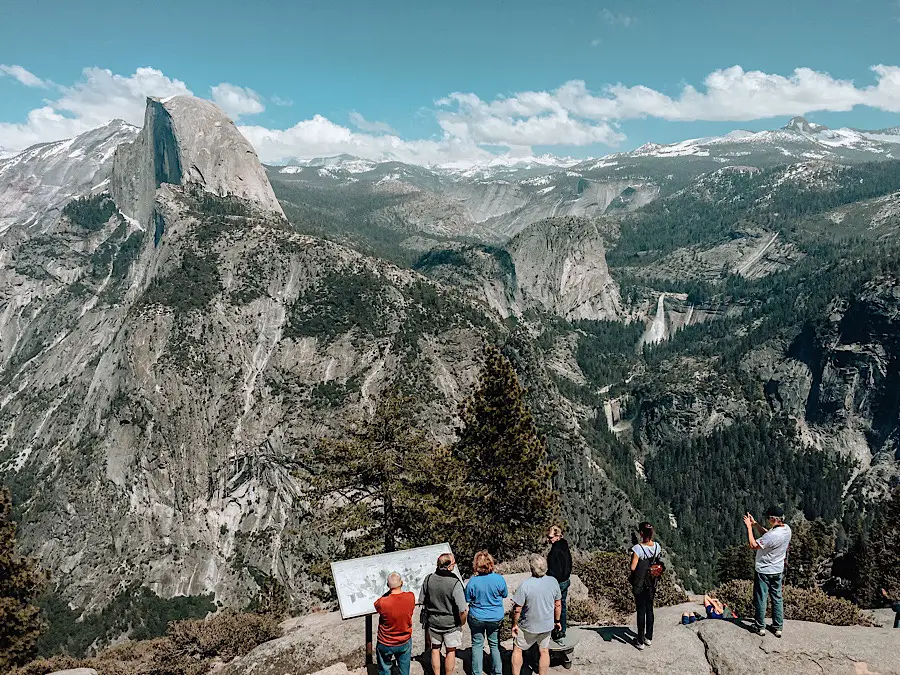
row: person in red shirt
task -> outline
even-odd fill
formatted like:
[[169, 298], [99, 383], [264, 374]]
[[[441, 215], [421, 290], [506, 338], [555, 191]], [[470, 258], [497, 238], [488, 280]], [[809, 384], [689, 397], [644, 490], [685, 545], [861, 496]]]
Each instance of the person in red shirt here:
[[392, 658], [396, 657], [401, 675], [409, 675], [410, 670], [412, 639], [412, 620], [416, 599], [413, 592], [403, 592], [403, 581], [399, 574], [395, 572], [389, 575], [387, 582], [389, 591], [373, 603], [379, 615], [379, 621], [376, 650], [379, 675], [390, 675]]

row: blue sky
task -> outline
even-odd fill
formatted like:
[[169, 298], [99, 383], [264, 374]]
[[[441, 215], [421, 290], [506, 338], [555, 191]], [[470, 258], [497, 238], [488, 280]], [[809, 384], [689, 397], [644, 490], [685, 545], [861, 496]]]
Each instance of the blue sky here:
[[[846, 0], [742, 3], [705, 0], [608, 2], [505, 0], [422, 2], [389, 0], [340, 2], [196, 0], [141, 2], [94, 0], [1, 0], [0, 23], [0, 146], [8, 151], [75, 132], [117, 115], [138, 123], [144, 94], [170, 95], [185, 90], [216, 100], [237, 120], [265, 159], [345, 150], [364, 155], [393, 154], [424, 161], [484, 158], [483, 151], [522, 153], [551, 151], [575, 156], [600, 155], [650, 142], [669, 142], [741, 128], [762, 129], [783, 125], [794, 113], [830, 126], [874, 128], [900, 125], [900, 8], [897, 0]], [[719, 71], [719, 90], [708, 98], [707, 77]], [[696, 88], [699, 97], [681, 97], [686, 84]]]

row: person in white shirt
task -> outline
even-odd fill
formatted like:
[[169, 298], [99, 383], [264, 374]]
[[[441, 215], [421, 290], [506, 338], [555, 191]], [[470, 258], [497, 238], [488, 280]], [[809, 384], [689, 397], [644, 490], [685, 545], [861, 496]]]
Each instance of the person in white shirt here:
[[[772, 597], [772, 627], [776, 637], [782, 638], [784, 623], [783, 596], [783, 577], [786, 557], [792, 534], [791, 529], [784, 521], [784, 512], [779, 506], [772, 506], [766, 513], [770, 529], [763, 528], [748, 511], [743, 518], [747, 531], [749, 547], [756, 551], [754, 587], [755, 630], [760, 635], [765, 635], [765, 615], [768, 603], [768, 595]], [[763, 533], [757, 538], [757, 532]]]

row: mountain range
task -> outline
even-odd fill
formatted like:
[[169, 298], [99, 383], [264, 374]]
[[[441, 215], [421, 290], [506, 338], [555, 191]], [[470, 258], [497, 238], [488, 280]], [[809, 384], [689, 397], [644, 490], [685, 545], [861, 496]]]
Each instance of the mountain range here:
[[[142, 129], [117, 121], [72, 139], [35, 146], [0, 163], [0, 478], [14, 490], [24, 543], [54, 575], [58, 595], [80, 612], [98, 609], [141, 586], [164, 598], [211, 593], [224, 604], [242, 604], [267, 577], [285, 583], [297, 605], [313, 605], [323, 584], [314, 566], [338, 545], [316, 532], [299, 466], [318, 441], [371, 411], [380, 391], [400, 380], [422, 401], [422, 422], [437, 441], [453, 438], [457, 405], [475, 380], [481, 344], [500, 344], [517, 369], [554, 462], [571, 540], [584, 548], [622, 546], [638, 517], [654, 518], [686, 584], [699, 589], [712, 583], [716, 550], [736, 539], [741, 511], [776, 499], [809, 518], [821, 517], [850, 537], [900, 475], [899, 336], [900, 131], [829, 130], [797, 118], [781, 130], [693, 140], [583, 161], [531, 158], [481, 167], [424, 167], [343, 156], [265, 167], [231, 121], [208, 101], [182, 96], [148, 102]], [[767, 463], [781, 468], [776, 482], [745, 480]], [[711, 492], [711, 497], [672, 488], [671, 475]], [[703, 522], [718, 512], [730, 520], [711, 530]]]

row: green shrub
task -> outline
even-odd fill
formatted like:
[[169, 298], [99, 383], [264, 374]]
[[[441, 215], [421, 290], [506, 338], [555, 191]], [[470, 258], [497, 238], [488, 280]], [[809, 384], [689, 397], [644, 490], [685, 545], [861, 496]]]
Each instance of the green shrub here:
[[[617, 552], [594, 552], [585, 558], [576, 562], [574, 572], [587, 587], [591, 596], [599, 600], [604, 599], [610, 603], [612, 609], [623, 614], [630, 614], [636, 610], [629, 578], [628, 556]], [[685, 593], [676, 586], [672, 572], [667, 570], [660, 579], [655, 598], [655, 606], [660, 607], [683, 603], [689, 600]]]
[[620, 623], [625, 619], [622, 615], [614, 610], [610, 602], [605, 599], [597, 600], [590, 596], [586, 599], [576, 598], [570, 598], [567, 602], [567, 624], [583, 624], [594, 625], [603, 624], [607, 625]]
[[168, 637], [149, 640], [132, 641], [102, 650], [97, 656], [87, 659], [77, 659], [67, 655], [61, 655], [46, 659], [38, 659], [12, 672], [8, 675], [45, 675], [59, 670], [84, 667], [94, 669], [103, 675], [201, 675], [208, 672], [214, 658], [225, 662], [247, 653], [260, 644], [281, 635], [276, 616], [226, 610], [205, 620], [188, 620], [171, 622], [168, 627]]
[[63, 213], [74, 224], [91, 231], [96, 231], [101, 229], [117, 211], [117, 207], [113, 200], [106, 193], [93, 196], [75, 199], [67, 204], [63, 209]]
[[[846, 600], [832, 597], [817, 589], [809, 590], [791, 586], [784, 586], [784, 611], [786, 619], [813, 622], [837, 626], [872, 625], [871, 621], [863, 614], [857, 606]], [[752, 617], [754, 613], [753, 604], [753, 583], [746, 580], [733, 580], [719, 586], [715, 592], [718, 598], [733, 608], [740, 616]], [[768, 608], [767, 615], [771, 615]]]
[[217, 657], [226, 661], [245, 654], [261, 643], [279, 637], [278, 620], [274, 615], [266, 615], [251, 613], [241, 613], [231, 610], [226, 610], [205, 620], [188, 620], [169, 623], [167, 634], [178, 653], [197, 658], [210, 658]]

